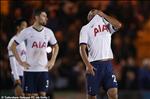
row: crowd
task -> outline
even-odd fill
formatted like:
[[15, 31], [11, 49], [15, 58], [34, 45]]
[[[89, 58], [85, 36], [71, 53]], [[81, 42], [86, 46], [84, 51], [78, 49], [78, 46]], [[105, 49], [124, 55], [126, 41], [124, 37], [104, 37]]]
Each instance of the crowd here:
[[[83, 91], [85, 83], [84, 81], [85, 71], [85, 67], [80, 57], [79, 52], [79, 35], [81, 27], [87, 23], [87, 15], [90, 9], [94, 8], [102, 10], [105, 13], [114, 17], [115, 17], [121, 21], [123, 25], [123, 27], [120, 31], [116, 32], [113, 36], [112, 43], [112, 47], [114, 55], [113, 65], [117, 78], [119, 85], [119, 89], [128, 90], [138, 90], [142, 89], [146, 90], [150, 90], [150, 62], [147, 60], [144, 61], [142, 65], [137, 63], [136, 59], [137, 57], [137, 51], [134, 43], [136, 39], [138, 31], [143, 27], [150, 17], [149, 13], [150, 5], [149, 1], [138, 1], [134, 0], [130, 1], [103, 1], [99, 0], [90, 1], [92, 0], [87, 1], [63, 0], [30, 0], [23, 1], [25, 0], [12, 1], [8, 0], [8, 13], [3, 13], [1, 10], [1, 18], [0, 25], [1, 23], [0, 36], [0, 78], [1, 84], [0, 89], [10, 89], [13, 85], [11, 77], [10, 67], [8, 59], [7, 46], [10, 39], [15, 33], [14, 20], [18, 19], [23, 17], [27, 19], [29, 26], [33, 23], [33, 18], [32, 13], [34, 9], [39, 8], [46, 8], [48, 11], [48, 20], [47, 27], [53, 30], [56, 37], [58, 41], [60, 48], [59, 54], [54, 68], [50, 72], [50, 76], [53, 82], [53, 88], [60, 90], [64, 89], [79, 90]], [[50, 57], [50, 53], [48, 56]]]

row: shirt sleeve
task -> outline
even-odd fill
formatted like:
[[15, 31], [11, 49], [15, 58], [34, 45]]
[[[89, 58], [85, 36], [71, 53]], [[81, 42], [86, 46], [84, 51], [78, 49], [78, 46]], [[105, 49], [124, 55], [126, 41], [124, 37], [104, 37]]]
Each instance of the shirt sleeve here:
[[14, 36], [13, 38], [11, 38], [8, 44], [7, 49], [8, 50], [10, 50], [10, 48], [14, 40]]
[[16, 36], [15, 41], [20, 44], [21, 42], [26, 40], [28, 35], [27, 36], [27, 31], [25, 29], [23, 30]]
[[86, 26], [82, 27], [81, 31], [80, 32], [79, 40], [79, 44], [87, 44], [88, 42], [88, 34], [85, 27]]
[[11, 70], [12, 70], [14, 79], [17, 80], [19, 79], [19, 75], [17, 71], [16, 60], [11, 50], [9, 49], [8, 48], [8, 52], [10, 64]]
[[50, 40], [49, 38], [49, 42], [51, 45], [55, 45], [57, 42], [57, 41], [53, 32], [50, 30], [48, 33]]
[[17, 72], [16, 61], [15, 57], [13, 56], [11, 57], [9, 57], [11, 69], [12, 69], [14, 79], [17, 80], [19, 79], [19, 76]]
[[103, 22], [108, 25], [109, 30], [111, 34], [112, 34], [118, 30], [116, 28], [111, 25], [113, 24], [110, 24], [107, 20], [103, 18]]

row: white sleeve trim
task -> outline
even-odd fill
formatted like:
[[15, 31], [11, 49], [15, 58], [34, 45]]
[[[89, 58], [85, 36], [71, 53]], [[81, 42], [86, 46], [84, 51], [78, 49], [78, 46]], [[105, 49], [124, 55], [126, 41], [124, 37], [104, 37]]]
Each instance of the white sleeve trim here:
[[16, 61], [15, 57], [9, 57], [10, 62], [10, 66], [12, 70], [14, 79], [17, 80], [19, 79], [19, 76], [17, 72]]

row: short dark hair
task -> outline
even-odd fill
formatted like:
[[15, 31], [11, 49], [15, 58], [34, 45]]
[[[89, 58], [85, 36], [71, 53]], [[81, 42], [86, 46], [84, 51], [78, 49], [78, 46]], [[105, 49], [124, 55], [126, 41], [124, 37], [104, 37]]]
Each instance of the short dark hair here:
[[90, 10], [87, 17], [87, 18], [89, 22], [95, 15], [96, 13], [97, 15], [98, 11], [97, 9], [94, 9]]
[[39, 9], [35, 9], [33, 13], [35, 17], [36, 16], [39, 16], [42, 12], [46, 12], [47, 14], [47, 10], [45, 9], [37, 8]]
[[20, 26], [23, 21], [27, 22], [28, 21], [24, 18], [20, 18], [18, 19], [13, 23], [15, 23], [15, 27]]

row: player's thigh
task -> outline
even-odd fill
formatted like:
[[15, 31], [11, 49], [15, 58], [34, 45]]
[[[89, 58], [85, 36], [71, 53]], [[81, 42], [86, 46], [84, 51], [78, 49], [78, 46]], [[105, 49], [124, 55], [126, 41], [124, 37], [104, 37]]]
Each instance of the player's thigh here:
[[118, 89], [116, 88], [110, 88], [109, 90], [108, 88], [107, 94], [109, 98], [110, 99], [118, 99]]
[[96, 96], [93, 96], [89, 95], [88, 94], [87, 99], [96, 99]]
[[21, 82], [21, 87], [24, 88], [24, 76], [19, 76], [19, 78]]
[[94, 76], [90, 74], [86, 74], [86, 78], [87, 90], [88, 95], [93, 96], [97, 95], [98, 91], [99, 93], [101, 79], [101, 74], [100, 76], [101, 71], [99, 71], [99, 65], [96, 63], [90, 63], [96, 68], [95, 75], [96, 76]]
[[112, 67], [112, 66], [111, 62], [106, 62], [105, 64], [105, 68], [106, 66], [104, 73], [105, 71], [105, 75], [103, 81], [103, 86], [106, 91], [108, 91], [108, 89], [113, 88], [117, 88], [118, 86], [117, 82], [116, 77], [113, 72]]
[[36, 93], [26, 93], [25, 96], [28, 97], [33, 97], [31, 98], [36, 99], [37, 96], [38, 98], [38, 94]]
[[46, 92], [39, 92], [39, 96], [46, 96]]
[[37, 93], [36, 89], [37, 83], [35, 83], [35, 76], [36, 74], [32, 72], [24, 72], [24, 93], [27, 94]]
[[42, 92], [41, 93], [47, 92], [49, 85], [49, 76], [48, 72], [42, 72], [38, 74], [38, 79], [39, 77], [38, 82], [37, 86], [39, 87], [37, 87], [38, 93]]

